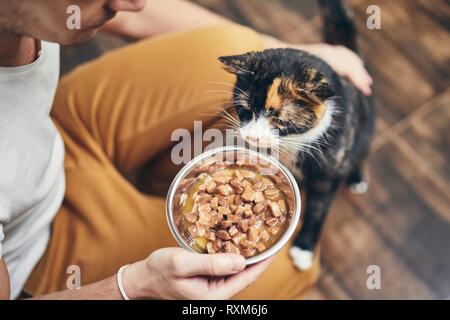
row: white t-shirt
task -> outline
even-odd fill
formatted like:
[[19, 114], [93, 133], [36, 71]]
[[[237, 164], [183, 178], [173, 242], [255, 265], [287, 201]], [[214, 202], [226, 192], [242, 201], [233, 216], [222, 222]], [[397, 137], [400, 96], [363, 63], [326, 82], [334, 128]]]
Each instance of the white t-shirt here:
[[11, 297], [16, 299], [32, 270], [43, 254], [50, 238], [50, 225], [63, 199], [65, 188], [63, 161], [64, 155], [64, 146], [61, 138], [49, 115], [54, 97], [59, 76], [59, 45], [42, 41], [40, 56], [36, 61], [28, 65], [10, 68], [0, 67], [0, 255], [5, 261], [9, 271], [11, 286]]

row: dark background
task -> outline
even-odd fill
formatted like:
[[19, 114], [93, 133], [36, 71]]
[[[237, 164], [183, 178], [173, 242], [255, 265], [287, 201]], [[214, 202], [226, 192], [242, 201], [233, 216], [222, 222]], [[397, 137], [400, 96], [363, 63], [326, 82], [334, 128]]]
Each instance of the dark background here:
[[[334, 204], [322, 238], [322, 274], [318, 284], [300, 297], [307, 299], [331, 299], [405, 298], [450, 299], [450, 83], [450, 3], [444, 0], [349, 0], [349, 4], [354, 9], [363, 53], [369, 63], [375, 83], [374, 93], [378, 115], [377, 132], [367, 166], [371, 181], [368, 193], [362, 196], [351, 195], [343, 189]], [[290, 42], [312, 43], [321, 41], [321, 21], [318, 15], [316, 0], [193, 0], [198, 3], [235, 21]], [[86, 44], [63, 49], [61, 71], [66, 72], [75, 66], [107, 51], [125, 45], [125, 40], [100, 34]], [[381, 30], [366, 29], [367, 7], [373, 3], [381, 7]], [[381, 290], [370, 290], [366, 288], [367, 268], [370, 264], [381, 267]]]

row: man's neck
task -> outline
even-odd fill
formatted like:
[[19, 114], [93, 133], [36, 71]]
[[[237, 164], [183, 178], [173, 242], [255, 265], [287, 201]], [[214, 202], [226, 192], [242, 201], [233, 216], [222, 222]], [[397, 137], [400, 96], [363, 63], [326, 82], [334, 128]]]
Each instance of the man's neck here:
[[15, 67], [32, 63], [34, 61], [35, 61], [38, 55], [39, 48], [35, 39], [26, 36], [14, 35], [15, 36], [0, 37], [0, 67]]

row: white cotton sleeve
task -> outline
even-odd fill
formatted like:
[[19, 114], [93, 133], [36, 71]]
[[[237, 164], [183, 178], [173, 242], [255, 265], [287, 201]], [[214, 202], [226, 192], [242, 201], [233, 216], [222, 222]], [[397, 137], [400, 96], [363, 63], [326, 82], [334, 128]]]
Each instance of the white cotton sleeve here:
[[3, 227], [0, 223], [0, 260], [2, 257], [2, 242], [4, 237], [3, 232]]
[[3, 230], [3, 226], [0, 222], [0, 260], [2, 257], [2, 242], [4, 238]]
[[3, 248], [2, 244], [4, 239], [4, 235], [3, 231], [4, 231], [3, 225], [7, 218], [9, 217], [7, 212], [1, 201], [2, 200], [0, 197], [0, 260], [3, 256]]

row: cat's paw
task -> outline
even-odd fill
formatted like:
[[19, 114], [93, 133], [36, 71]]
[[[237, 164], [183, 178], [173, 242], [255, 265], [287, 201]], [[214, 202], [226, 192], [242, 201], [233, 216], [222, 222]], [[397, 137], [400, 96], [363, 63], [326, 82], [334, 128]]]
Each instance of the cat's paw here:
[[294, 246], [290, 248], [289, 254], [291, 258], [293, 263], [299, 270], [304, 271], [311, 269], [313, 262], [314, 255], [313, 252], [307, 250], [303, 250], [297, 247]]
[[367, 192], [369, 185], [369, 183], [368, 182], [363, 180], [357, 183], [353, 183], [349, 185], [349, 189], [352, 194], [364, 194]]

